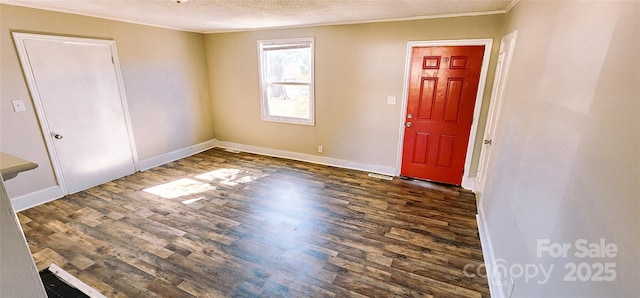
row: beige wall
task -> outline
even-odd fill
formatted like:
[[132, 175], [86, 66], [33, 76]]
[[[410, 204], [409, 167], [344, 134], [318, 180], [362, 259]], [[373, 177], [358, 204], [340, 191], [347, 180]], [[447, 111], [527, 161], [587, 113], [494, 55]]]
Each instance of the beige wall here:
[[[485, 16], [332, 26], [205, 35], [213, 106], [215, 134], [218, 140], [322, 156], [355, 162], [396, 168], [401, 110], [407, 41], [412, 41], [493, 38], [494, 44], [483, 109], [483, 116], [488, 106], [499, 40], [503, 31], [503, 15]], [[261, 121], [259, 92], [257, 40], [295, 37], [315, 37], [315, 80], [316, 126], [305, 126]], [[471, 172], [475, 175], [480, 146], [477, 146]], [[386, 99], [390, 94], [398, 98], [397, 105], [386, 105]], [[480, 124], [479, 141], [482, 137], [484, 116]], [[318, 144], [324, 146], [323, 154], [317, 153]]]
[[[484, 211], [496, 258], [505, 260], [508, 266], [515, 264], [556, 264], [548, 284], [538, 285], [536, 279], [525, 282], [524, 278], [516, 278], [512, 297], [634, 297], [639, 293], [640, 243], [640, 116], [640, 2], [547, 2], [521, 1], [507, 16], [505, 33], [517, 30], [517, 41], [502, 113], [494, 143], [495, 152], [484, 196]], [[562, 277], [569, 272], [563, 265], [570, 262], [591, 264], [609, 262], [616, 263], [617, 279], [613, 282], [564, 282]], [[617, 245], [619, 253], [615, 258], [592, 259], [575, 257], [575, 242], [578, 238], [597, 243], [601, 239]], [[572, 247], [567, 258], [536, 257], [537, 239], [570, 243]]]
[[[4, 5], [0, 5], [0, 38], [1, 54], [0, 113], [0, 150], [38, 163], [40, 167], [36, 170], [24, 173], [7, 182], [8, 194], [13, 197], [55, 186], [56, 182], [36, 116], [17, 56], [11, 35], [11, 30], [20, 31], [112, 39], [116, 42], [138, 155], [143, 160], [208, 140], [214, 137], [204, 41], [203, 35], [61, 13]], [[11, 99], [24, 99], [28, 110], [21, 113], [13, 112]]]

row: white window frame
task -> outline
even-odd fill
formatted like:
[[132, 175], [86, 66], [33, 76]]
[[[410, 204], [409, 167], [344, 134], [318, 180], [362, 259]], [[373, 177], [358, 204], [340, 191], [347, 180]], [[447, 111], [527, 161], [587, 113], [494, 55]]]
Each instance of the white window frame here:
[[[306, 125], [315, 126], [315, 107], [314, 84], [315, 79], [314, 68], [314, 38], [294, 38], [292, 39], [282, 39], [258, 40], [259, 77], [260, 85], [261, 109], [262, 120], [267, 121]], [[310, 61], [310, 65], [311, 77], [309, 85], [309, 118], [305, 119], [292, 117], [270, 115], [268, 109], [268, 98], [267, 93], [268, 83], [266, 79], [265, 48], [277, 46], [294, 46], [297, 44], [309, 44], [311, 54]]]

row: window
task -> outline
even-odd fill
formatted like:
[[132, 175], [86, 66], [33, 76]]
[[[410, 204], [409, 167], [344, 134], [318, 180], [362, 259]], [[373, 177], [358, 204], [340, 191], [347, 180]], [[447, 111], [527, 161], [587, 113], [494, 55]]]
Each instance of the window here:
[[260, 72], [262, 120], [309, 125], [314, 125], [314, 90], [313, 86], [314, 78], [313, 62], [314, 38], [303, 38], [301, 39], [273, 40], [258, 41], [260, 65]]

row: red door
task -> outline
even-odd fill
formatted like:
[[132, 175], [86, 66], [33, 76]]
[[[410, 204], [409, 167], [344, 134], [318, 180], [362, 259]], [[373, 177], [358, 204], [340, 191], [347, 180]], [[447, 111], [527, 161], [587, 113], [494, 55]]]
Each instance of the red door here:
[[461, 184], [469, 137], [484, 51], [484, 46], [451, 46], [447, 47], [413, 47], [410, 73], [407, 112], [405, 122], [405, 126], [401, 175], [457, 185]]

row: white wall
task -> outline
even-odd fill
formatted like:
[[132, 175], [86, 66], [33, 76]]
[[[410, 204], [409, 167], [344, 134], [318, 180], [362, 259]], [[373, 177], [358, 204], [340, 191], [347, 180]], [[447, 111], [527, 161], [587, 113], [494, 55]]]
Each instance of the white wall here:
[[[496, 259], [504, 260], [507, 267], [529, 264], [555, 266], [549, 281], [542, 285], [537, 283], [539, 276], [527, 282], [524, 277], [516, 277], [513, 297], [630, 297], [638, 295], [640, 270], [640, 142], [640, 2], [598, 2], [522, 1], [507, 15], [505, 33], [518, 30], [518, 37], [502, 113], [494, 144], [495, 153], [488, 176], [483, 213]], [[591, 264], [609, 262], [615, 263], [616, 279], [612, 282], [566, 282], [562, 279], [569, 271], [564, 265], [571, 262]], [[618, 255], [612, 258], [575, 258], [575, 241], [580, 239], [595, 243], [603, 239], [618, 246]], [[571, 243], [567, 258], [553, 258], [546, 254], [537, 258], [537, 239]]]

